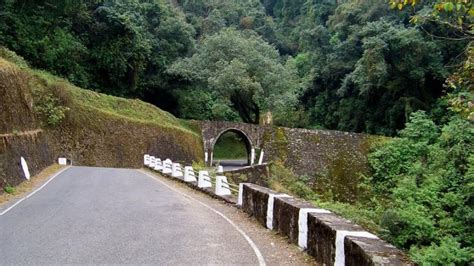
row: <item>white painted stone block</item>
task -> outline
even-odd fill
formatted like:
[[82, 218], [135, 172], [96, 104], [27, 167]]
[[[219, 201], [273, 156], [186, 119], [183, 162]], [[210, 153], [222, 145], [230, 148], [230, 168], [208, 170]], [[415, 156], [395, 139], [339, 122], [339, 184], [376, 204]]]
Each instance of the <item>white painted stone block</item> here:
[[258, 163], [260, 166], [263, 162], [263, 158], [264, 154], [263, 148], [260, 153], [259, 161]]
[[163, 166], [162, 162], [160, 158], [156, 158], [155, 161], [155, 165], [154, 170], [157, 171], [162, 171], [163, 167]]
[[172, 161], [169, 159], [165, 159], [167, 160], [163, 161], [163, 168], [162, 173], [164, 174], [168, 174], [169, 176], [172, 172]]
[[319, 213], [332, 213], [329, 211], [324, 209], [314, 208], [301, 208], [299, 211], [298, 224], [298, 228], [299, 232], [298, 237], [298, 244], [301, 248], [306, 249], [307, 247], [307, 235], [308, 231], [307, 222], [308, 213], [310, 212]]
[[238, 198], [237, 205], [242, 206], [243, 202], [243, 187], [244, 183], [239, 183], [239, 189]]
[[225, 176], [216, 176], [216, 181], [215, 194], [220, 196], [231, 195], [231, 193], [230, 188], [228, 184], [227, 177]]
[[255, 161], [255, 150], [253, 147], [251, 150], [251, 156], [250, 165], [253, 165]]
[[59, 158], [58, 159], [58, 164], [61, 165], [67, 165], [67, 159], [62, 157], [61, 157]]
[[223, 168], [224, 167], [220, 165], [218, 166], [217, 167], [217, 173], [223, 173], [224, 172]]
[[184, 171], [184, 181], [187, 182], [196, 182], [197, 180], [193, 170], [192, 166], [185, 166]]
[[208, 171], [201, 170], [200, 172], [199, 170], [198, 183], [198, 187], [203, 188], [205, 188], [212, 187], [211, 178], [208, 172]]
[[23, 158], [25, 157], [21, 157], [20, 159], [22, 168], [24, 175], [27, 180], [30, 180], [30, 173], [28, 167], [28, 166], [25, 159]]
[[150, 155], [146, 154], [144, 156], [144, 165], [148, 166], [149, 165], [149, 161]]
[[269, 229], [273, 229], [273, 216], [274, 202], [274, 198], [277, 197], [284, 197], [291, 198], [291, 196], [286, 194], [269, 194], [267, 206], [267, 222], [266, 222], [268, 230]]
[[172, 166], [172, 177], [181, 178], [183, 178], [184, 174], [183, 176], [183, 171], [181, 165], [182, 164], [177, 163], [173, 163]]
[[208, 152], [205, 152], [204, 155], [205, 161], [207, 164], [208, 160]]
[[378, 239], [378, 237], [368, 232], [364, 231], [355, 231], [337, 230], [336, 233], [336, 239], [335, 244], [336, 250], [335, 261], [334, 265], [337, 266], [344, 266], [345, 264], [345, 255], [344, 244], [344, 240], [346, 236], [353, 236], [369, 238], [374, 239]]

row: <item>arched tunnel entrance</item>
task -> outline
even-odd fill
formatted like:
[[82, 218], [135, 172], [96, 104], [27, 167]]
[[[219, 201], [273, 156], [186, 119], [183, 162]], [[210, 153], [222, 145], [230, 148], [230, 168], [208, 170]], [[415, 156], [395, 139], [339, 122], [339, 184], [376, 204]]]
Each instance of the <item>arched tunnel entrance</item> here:
[[242, 131], [237, 129], [227, 129], [220, 133], [215, 140], [212, 146], [212, 161], [214, 165], [220, 165], [224, 167], [224, 171], [238, 169], [251, 164], [251, 156], [252, 144], [249, 137]]

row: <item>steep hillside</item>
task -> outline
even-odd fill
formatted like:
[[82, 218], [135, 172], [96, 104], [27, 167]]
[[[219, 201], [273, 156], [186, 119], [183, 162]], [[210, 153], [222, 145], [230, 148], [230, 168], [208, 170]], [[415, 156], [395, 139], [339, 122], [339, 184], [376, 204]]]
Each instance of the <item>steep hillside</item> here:
[[19, 165], [20, 156], [25, 157], [33, 174], [53, 163], [58, 156], [67, 156], [77, 165], [119, 167], [140, 167], [143, 153], [152, 152], [163, 157], [168, 157], [183, 161], [197, 161], [202, 157], [203, 151], [200, 134], [185, 122], [151, 105], [138, 100], [129, 100], [93, 92], [76, 87], [64, 80], [47, 73], [30, 69], [18, 56], [4, 50], [0, 54], [0, 186], [15, 185], [23, 180]]

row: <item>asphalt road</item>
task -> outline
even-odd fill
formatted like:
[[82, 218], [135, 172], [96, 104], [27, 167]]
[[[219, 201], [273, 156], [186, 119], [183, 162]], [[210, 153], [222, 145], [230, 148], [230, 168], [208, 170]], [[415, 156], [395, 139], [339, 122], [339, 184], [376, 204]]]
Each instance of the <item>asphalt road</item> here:
[[[59, 175], [40, 191], [22, 202], [0, 217], [0, 264], [110, 264], [212, 264], [258, 264], [256, 253], [249, 243], [239, 231], [214, 211], [153, 179], [138, 170], [79, 167], [71, 167]], [[9, 206], [0, 206], [1, 212]]]

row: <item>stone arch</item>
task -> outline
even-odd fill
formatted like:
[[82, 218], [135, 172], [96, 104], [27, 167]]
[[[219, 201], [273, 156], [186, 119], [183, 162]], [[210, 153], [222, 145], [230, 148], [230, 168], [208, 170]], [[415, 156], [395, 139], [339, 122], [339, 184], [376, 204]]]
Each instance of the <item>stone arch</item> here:
[[247, 153], [247, 163], [250, 164], [251, 160], [251, 152], [253, 147], [254, 149], [254, 146], [251, 139], [248, 134], [244, 131], [240, 129], [236, 128], [228, 128], [223, 130], [219, 133], [216, 136], [212, 141], [210, 148], [211, 152], [211, 156], [213, 156], [213, 154], [214, 148], [220, 137], [226, 133], [231, 132], [235, 133], [240, 136], [241, 136], [243, 140], [246, 147]]

